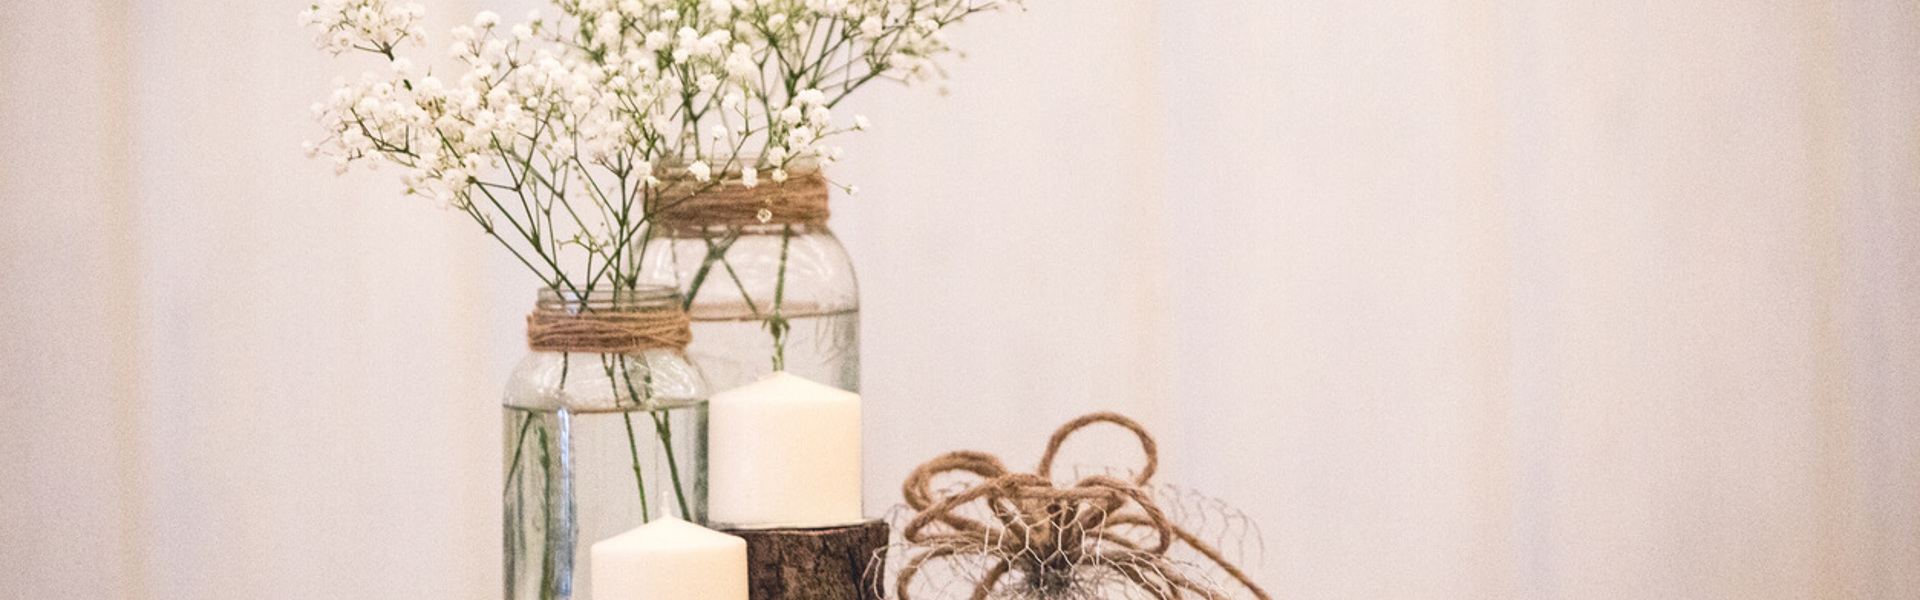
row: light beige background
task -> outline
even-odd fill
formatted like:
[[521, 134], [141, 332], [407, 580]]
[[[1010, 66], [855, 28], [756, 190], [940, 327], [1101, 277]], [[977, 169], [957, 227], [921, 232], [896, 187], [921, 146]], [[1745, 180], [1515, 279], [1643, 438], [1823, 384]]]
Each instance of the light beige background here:
[[[1086, 410], [1111, 407], [1140, 417], [1163, 436], [1167, 478], [1244, 507], [1265, 530], [1266, 552], [1252, 570], [1282, 598], [1620, 599], [1920, 598], [1920, 6], [1913, 1], [1031, 0], [1032, 11], [966, 26], [951, 96], [891, 88], [860, 99], [879, 129], [853, 142], [837, 175], [865, 191], [836, 201], [836, 222], [863, 275], [868, 504], [879, 513], [909, 467], [944, 450], [978, 447], [1028, 464], [1052, 426]], [[0, 587], [5, 600], [490, 598], [498, 594], [498, 386], [520, 349], [518, 324], [535, 284], [459, 218], [398, 195], [391, 171], [336, 177], [297, 148], [316, 132], [305, 110], [348, 65], [320, 58], [294, 23], [297, 2], [10, 2], [0, 23]], [[434, 2], [437, 32], [478, 8], [521, 5]]]

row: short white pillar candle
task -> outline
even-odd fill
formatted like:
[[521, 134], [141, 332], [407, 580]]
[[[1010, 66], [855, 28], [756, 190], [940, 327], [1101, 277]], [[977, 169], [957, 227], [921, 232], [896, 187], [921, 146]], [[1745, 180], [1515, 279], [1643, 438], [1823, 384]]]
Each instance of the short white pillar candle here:
[[861, 478], [860, 396], [785, 372], [775, 372], [754, 383], [712, 395], [709, 407], [709, 521], [728, 528], [825, 527], [855, 524], [863, 521]]
[[591, 547], [591, 572], [592, 594], [595, 600], [748, 600], [747, 544], [742, 538], [714, 531], [677, 518], [664, 517], [622, 534], [596, 543]]

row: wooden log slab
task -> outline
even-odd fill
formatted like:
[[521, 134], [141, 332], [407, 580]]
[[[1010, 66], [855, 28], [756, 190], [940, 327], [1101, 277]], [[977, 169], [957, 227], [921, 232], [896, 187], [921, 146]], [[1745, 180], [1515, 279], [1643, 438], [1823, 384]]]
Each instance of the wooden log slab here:
[[[883, 591], [877, 588], [883, 579], [885, 554], [889, 541], [889, 527], [885, 521], [875, 520], [853, 526], [811, 529], [724, 529], [726, 533], [742, 537], [747, 541], [750, 600], [883, 600]], [[871, 575], [867, 574], [869, 568], [878, 569]]]

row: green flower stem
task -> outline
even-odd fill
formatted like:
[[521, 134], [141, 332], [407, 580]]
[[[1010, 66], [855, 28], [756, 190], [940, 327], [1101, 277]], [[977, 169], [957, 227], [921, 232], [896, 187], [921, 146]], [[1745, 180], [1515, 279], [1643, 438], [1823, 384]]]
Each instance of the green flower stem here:
[[[655, 422], [656, 435], [662, 446], [668, 468], [670, 482], [683, 517], [689, 517], [693, 515], [686, 497], [678, 464], [672, 445], [672, 429], [667, 413], [668, 409], [646, 409]], [[634, 430], [630, 411], [622, 413], [626, 427], [633, 467], [638, 482], [642, 479], [642, 469], [637, 448], [637, 435]], [[635, 407], [644, 407], [638, 391], [631, 377], [631, 371], [626, 364], [628, 355], [619, 355], [620, 373], [626, 385], [628, 397]], [[651, 521], [646, 490], [642, 482], [640, 488], [643, 522]], [[642, 381], [650, 386], [650, 376], [649, 372]]]
[[[637, 440], [630, 412], [621, 413], [624, 422], [632, 463], [632, 469], [634, 473], [640, 502], [643, 523], [652, 521], [644, 478], [637, 446]], [[677, 480], [674, 486], [678, 487]]]
[[766, 325], [774, 341], [773, 368], [775, 372], [785, 370], [784, 351], [790, 326], [784, 314], [784, 290], [787, 278], [789, 250], [793, 234], [792, 225], [784, 225], [783, 229], [780, 258], [773, 303]]
[[526, 439], [528, 433], [533, 421], [533, 417], [530, 411], [523, 411], [520, 416], [521, 424], [516, 438], [514, 454], [509, 464], [509, 468], [505, 478], [507, 489], [503, 491], [503, 496], [510, 492], [515, 478], [519, 470]]
[[690, 311], [696, 297], [703, 287], [715, 263], [721, 259], [734, 241], [730, 239], [718, 244], [711, 238], [703, 238], [707, 246], [707, 251], [689, 286], [686, 296], [683, 300], [683, 310]]
[[[634, 388], [627, 362], [628, 358], [625, 354], [615, 355], [602, 354], [603, 367], [613, 394], [617, 398], [622, 395], [621, 385], [625, 383], [627, 400], [635, 407], [643, 406], [638, 391]], [[622, 412], [626, 435], [630, 451], [631, 467], [635, 477], [637, 492], [642, 513], [642, 523], [651, 521], [651, 515], [643, 468], [637, 447], [637, 439], [630, 412]]]
[[[542, 504], [543, 523], [551, 524], [553, 519], [552, 515], [556, 499], [552, 487], [552, 464], [550, 440], [544, 425], [539, 431], [541, 450], [539, 459], [542, 470]], [[550, 531], [542, 542], [542, 581], [540, 587], [542, 598], [555, 598], [555, 566], [556, 550], [552, 544], [552, 535]]]
[[791, 242], [795, 234], [792, 225], [784, 225], [782, 229], [781, 253], [776, 279], [775, 297], [769, 311], [763, 312], [751, 296], [726, 254], [737, 239], [737, 234], [718, 241], [711, 236], [702, 236], [707, 249], [699, 267], [690, 281], [684, 301], [684, 309], [690, 311], [697, 296], [708, 282], [716, 263], [723, 269], [739, 291], [752, 316], [761, 320], [773, 339], [774, 349], [771, 359], [773, 371], [785, 370], [784, 351], [790, 326], [783, 312], [785, 284], [787, 277]]
[[657, 434], [662, 444], [669, 471], [669, 475], [681, 512], [682, 517], [691, 520], [693, 515], [682, 485], [682, 478], [679, 471], [672, 443], [672, 433], [670, 420], [666, 410], [649, 411], [655, 422]]

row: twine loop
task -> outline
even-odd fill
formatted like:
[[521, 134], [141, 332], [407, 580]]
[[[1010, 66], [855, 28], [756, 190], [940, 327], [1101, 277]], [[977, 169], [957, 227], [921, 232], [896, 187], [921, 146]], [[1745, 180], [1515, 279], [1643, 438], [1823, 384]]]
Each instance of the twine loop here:
[[[907, 544], [922, 550], [897, 575], [896, 587], [900, 600], [911, 600], [910, 584], [929, 561], [977, 555], [991, 559], [991, 566], [975, 585], [971, 600], [983, 600], [992, 595], [1009, 573], [1017, 573], [1037, 597], [1065, 597], [1073, 583], [1091, 578], [1076, 569], [1107, 569], [1161, 600], [1222, 597], [1210, 582], [1183, 575], [1167, 555], [1177, 542], [1198, 552], [1261, 600], [1271, 600], [1265, 591], [1209, 544], [1172, 522], [1154, 500], [1149, 483], [1158, 466], [1157, 444], [1140, 424], [1117, 413], [1105, 412], [1082, 416], [1055, 431], [1034, 474], [1012, 473], [992, 454], [968, 451], [950, 452], [916, 468], [903, 485], [905, 500], [916, 513], [902, 531]], [[1051, 479], [1052, 465], [1064, 443], [1078, 430], [1100, 422], [1121, 426], [1137, 436], [1147, 461], [1130, 481], [1101, 474], [1087, 477], [1067, 487], [1057, 487]], [[972, 474], [982, 480], [967, 489], [943, 497], [932, 488], [935, 477], [955, 473]], [[958, 510], [979, 502], [994, 519], [987, 522], [962, 515]]]
[[653, 222], [669, 229], [700, 228], [723, 226], [778, 225], [823, 225], [829, 217], [829, 184], [824, 175], [815, 171], [796, 175], [784, 182], [762, 181], [750, 189], [737, 181], [728, 181], [705, 186], [697, 191], [665, 194], [652, 218]]
[[571, 352], [609, 354], [626, 354], [655, 349], [683, 350], [692, 338], [689, 315], [679, 308], [639, 310], [603, 310], [591, 312], [575, 312], [553, 308], [538, 308], [529, 315], [527, 333], [529, 349], [542, 352]]

